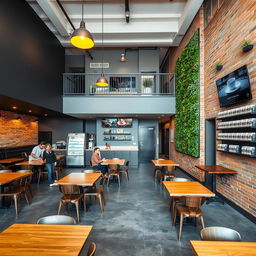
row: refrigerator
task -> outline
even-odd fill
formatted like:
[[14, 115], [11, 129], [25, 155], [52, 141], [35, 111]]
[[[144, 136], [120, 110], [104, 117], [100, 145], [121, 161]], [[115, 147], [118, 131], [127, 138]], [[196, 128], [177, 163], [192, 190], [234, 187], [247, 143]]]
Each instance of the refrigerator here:
[[67, 143], [67, 153], [66, 162], [67, 166], [84, 166], [84, 160], [86, 138], [85, 133], [70, 133], [68, 134]]

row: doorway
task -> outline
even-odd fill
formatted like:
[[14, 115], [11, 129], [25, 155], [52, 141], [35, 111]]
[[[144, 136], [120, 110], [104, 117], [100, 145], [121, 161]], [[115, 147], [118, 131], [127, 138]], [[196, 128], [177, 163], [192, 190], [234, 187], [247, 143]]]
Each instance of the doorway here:
[[38, 143], [40, 143], [41, 141], [45, 141], [44, 142], [52, 144], [52, 131], [39, 131], [38, 134]]
[[147, 163], [151, 161], [151, 160], [155, 158], [156, 152], [155, 153], [156, 144], [155, 146], [156, 140], [155, 127], [139, 127], [139, 141], [140, 163]]

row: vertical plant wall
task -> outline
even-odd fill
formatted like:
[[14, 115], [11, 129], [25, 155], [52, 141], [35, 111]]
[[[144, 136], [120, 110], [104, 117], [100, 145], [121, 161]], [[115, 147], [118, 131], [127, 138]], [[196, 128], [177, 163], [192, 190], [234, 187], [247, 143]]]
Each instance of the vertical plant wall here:
[[175, 128], [175, 147], [177, 151], [190, 155], [194, 157], [199, 157], [199, 88], [199, 31], [196, 31], [178, 59], [176, 63], [176, 105]]

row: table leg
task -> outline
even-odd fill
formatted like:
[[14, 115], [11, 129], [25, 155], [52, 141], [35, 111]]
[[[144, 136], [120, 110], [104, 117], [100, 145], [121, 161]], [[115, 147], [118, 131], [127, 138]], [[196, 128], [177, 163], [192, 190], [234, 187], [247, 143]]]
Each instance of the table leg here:
[[214, 194], [215, 192], [215, 197], [208, 198], [206, 202], [206, 204], [210, 204], [212, 202], [219, 202], [223, 204], [224, 206], [224, 202], [221, 198], [217, 197], [216, 192], [216, 176], [215, 174], [211, 174], [212, 184], [211, 189]]

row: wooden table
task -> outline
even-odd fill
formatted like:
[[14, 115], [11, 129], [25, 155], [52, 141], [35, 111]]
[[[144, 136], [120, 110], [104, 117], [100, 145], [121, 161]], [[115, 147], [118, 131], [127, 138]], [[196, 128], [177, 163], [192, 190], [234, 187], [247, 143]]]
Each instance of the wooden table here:
[[0, 164], [11, 164], [19, 162], [24, 160], [24, 158], [7, 158], [9, 159], [4, 159], [0, 160]]
[[[11, 172], [7, 173], [0, 173], [0, 193], [3, 193], [4, 191], [4, 185], [19, 179], [30, 176], [31, 175], [33, 174], [29, 173], [22, 173]], [[1, 207], [4, 207], [4, 202], [2, 198]]]
[[214, 193], [204, 186], [198, 182], [194, 181], [181, 182], [169, 181], [163, 181], [163, 183], [164, 185], [171, 197], [177, 196], [178, 197], [186, 196], [205, 197], [214, 197], [215, 195]]
[[29, 165], [36, 166], [40, 166], [44, 165], [44, 161], [42, 160], [32, 160], [28, 161], [25, 161], [14, 164], [17, 165]]
[[[196, 165], [196, 167], [202, 171], [211, 175], [211, 189], [215, 194], [216, 192], [216, 175], [236, 174], [237, 174], [237, 172], [228, 168], [218, 165]], [[213, 198], [209, 199], [211, 200], [207, 200], [207, 204], [211, 203], [212, 202], [216, 201], [220, 202], [224, 204], [224, 201], [221, 199], [217, 197]]]
[[65, 155], [63, 154], [56, 154], [56, 159], [57, 161], [65, 157]]
[[25, 256], [77, 256], [81, 251], [92, 229], [92, 226], [78, 225], [56, 225], [34, 224], [14, 224], [0, 234], [0, 255], [3, 256], [18, 256], [16, 255]]
[[106, 165], [113, 164], [124, 165], [126, 160], [124, 159], [107, 159], [100, 164], [102, 165]]
[[256, 242], [241, 242], [219, 241], [190, 241], [190, 244], [193, 250], [195, 255], [200, 256], [251, 256], [256, 255]]
[[156, 166], [161, 166], [159, 167], [164, 166], [178, 166], [180, 165], [176, 162], [171, 160], [152, 160], [153, 164]]
[[93, 186], [96, 181], [101, 177], [101, 173], [72, 173], [55, 182], [54, 185], [71, 185], [88, 186]]

